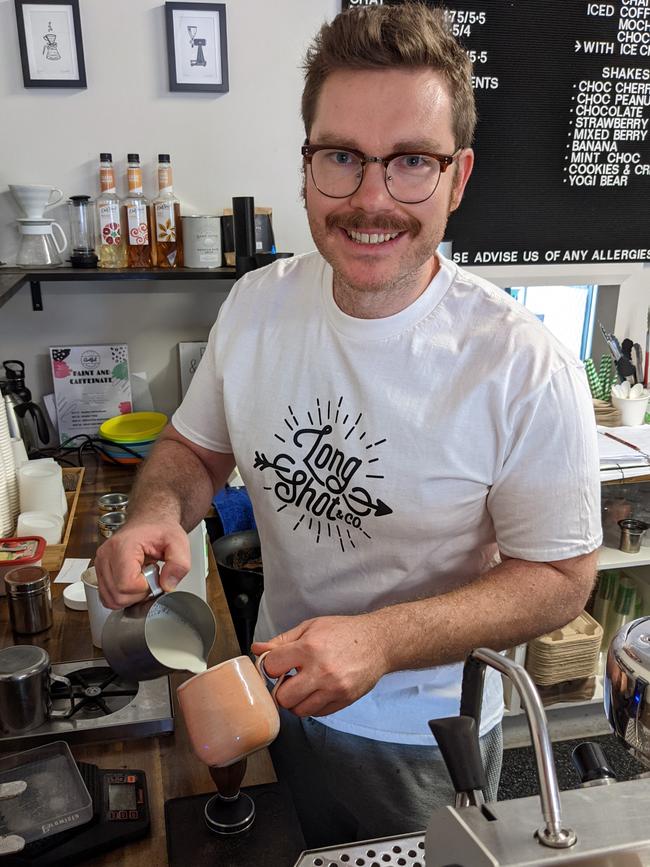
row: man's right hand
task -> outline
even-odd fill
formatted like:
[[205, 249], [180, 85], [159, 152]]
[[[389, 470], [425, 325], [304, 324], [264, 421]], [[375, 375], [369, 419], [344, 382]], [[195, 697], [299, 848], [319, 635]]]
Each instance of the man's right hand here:
[[171, 591], [190, 569], [190, 553], [188, 537], [181, 525], [174, 521], [168, 520], [149, 522], [134, 518], [97, 549], [94, 563], [99, 583], [100, 598], [105, 606], [112, 609], [123, 608], [142, 600], [149, 594], [149, 588], [142, 572], [144, 565], [160, 560], [164, 562], [159, 582], [165, 591]]

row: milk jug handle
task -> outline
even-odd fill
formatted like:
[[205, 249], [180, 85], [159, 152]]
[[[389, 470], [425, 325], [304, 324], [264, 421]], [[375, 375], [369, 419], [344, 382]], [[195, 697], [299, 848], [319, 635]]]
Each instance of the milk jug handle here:
[[152, 563], [143, 568], [142, 572], [149, 586], [152, 596], [156, 597], [161, 595], [165, 592], [159, 583], [159, 571], [157, 563]]

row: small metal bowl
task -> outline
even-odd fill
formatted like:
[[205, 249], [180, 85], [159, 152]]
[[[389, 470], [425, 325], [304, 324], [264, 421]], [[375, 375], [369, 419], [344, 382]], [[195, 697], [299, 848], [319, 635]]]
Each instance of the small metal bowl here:
[[98, 500], [98, 506], [101, 512], [116, 512], [125, 511], [128, 505], [129, 500], [128, 495], [121, 493], [111, 493], [101, 496]]
[[126, 513], [123, 511], [113, 511], [101, 515], [98, 521], [98, 527], [101, 534], [107, 538], [122, 527], [126, 521]]

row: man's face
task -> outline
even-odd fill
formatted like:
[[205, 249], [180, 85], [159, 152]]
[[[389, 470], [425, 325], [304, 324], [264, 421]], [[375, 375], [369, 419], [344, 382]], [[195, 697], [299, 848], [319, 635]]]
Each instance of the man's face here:
[[[310, 170], [306, 165], [305, 200], [309, 224], [316, 246], [335, 271], [335, 286], [343, 284], [357, 294], [400, 292], [406, 306], [426, 288], [437, 268], [434, 251], [443, 238], [449, 213], [458, 206], [473, 164], [472, 150], [465, 149], [455, 164], [442, 173], [434, 195], [420, 204], [403, 204], [390, 197], [384, 181], [385, 170], [382, 164], [366, 164], [363, 183], [354, 194], [344, 199], [330, 198], [317, 191]], [[411, 70], [336, 71], [327, 78], [320, 94], [309, 143], [355, 148], [370, 156], [386, 156], [395, 152], [453, 154], [456, 149], [452, 128], [451, 101], [445, 81], [439, 73], [424, 68]], [[377, 243], [364, 242], [360, 237], [396, 233], [397, 237]]]

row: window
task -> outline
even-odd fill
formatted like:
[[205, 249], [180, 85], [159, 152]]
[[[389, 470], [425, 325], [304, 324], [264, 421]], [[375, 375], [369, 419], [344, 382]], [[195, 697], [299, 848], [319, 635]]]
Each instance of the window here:
[[507, 288], [505, 291], [536, 315], [561, 343], [570, 349], [582, 360], [590, 356], [594, 320], [597, 302], [598, 285], [579, 285], [577, 286], [535, 286]]

